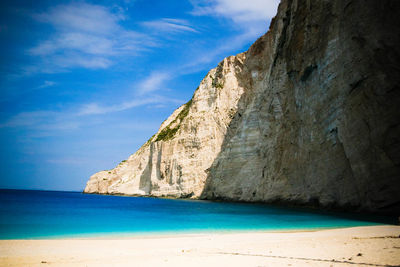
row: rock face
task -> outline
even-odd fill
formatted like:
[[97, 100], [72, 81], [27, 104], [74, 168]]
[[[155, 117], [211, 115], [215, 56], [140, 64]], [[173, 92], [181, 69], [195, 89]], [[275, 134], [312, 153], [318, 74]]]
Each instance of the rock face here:
[[270, 30], [253, 44], [247, 52], [225, 59], [205, 77], [189, 102], [178, 109], [162, 124], [159, 131], [131, 157], [112, 170], [100, 172], [91, 177], [85, 189], [86, 193], [145, 195], [252, 201], [296, 203], [395, 213], [400, 211], [400, 36], [400, 2], [395, 0], [334, 0], [282, 0], [277, 15], [271, 23]]
[[86, 186], [85, 192], [90, 193], [121, 194], [162, 196], [183, 197], [199, 197], [203, 190], [207, 176], [207, 172], [220, 150], [229, 125], [237, 110], [244, 88], [238, 84], [238, 80], [243, 70], [244, 53], [224, 59], [215, 69], [209, 72], [195, 92], [191, 100], [176, 110], [167, 120], [163, 122], [158, 132], [134, 154], [111, 171], [102, 171], [92, 176]]

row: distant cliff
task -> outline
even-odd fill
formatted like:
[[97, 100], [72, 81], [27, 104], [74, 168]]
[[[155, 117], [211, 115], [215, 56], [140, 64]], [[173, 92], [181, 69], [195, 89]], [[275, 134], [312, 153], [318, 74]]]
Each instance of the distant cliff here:
[[400, 213], [400, 0], [338, 0], [332, 1], [282, 0], [277, 15], [271, 22], [270, 30], [253, 44], [247, 52], [226, 58], [207, 74], [188, 103], [176, 110], [161, 126], [158, 132], [134, 154], [111, 170], [97, 173], [90, 178], [85, 189], [86, 193], [142, 195], [291, 203], [387, 212]]

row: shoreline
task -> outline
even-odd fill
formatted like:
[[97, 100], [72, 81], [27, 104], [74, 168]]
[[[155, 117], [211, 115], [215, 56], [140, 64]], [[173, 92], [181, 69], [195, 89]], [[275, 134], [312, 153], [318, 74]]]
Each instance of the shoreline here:
[[335, 266], [400, 266], [400, 226], [388, 225], [379, 225], [332, 229], [316, 229], [308, 231], [274, 232], [259, 232], [183, 234], [140, 236], [133, 236], [122, 238], [57, 239], [15, 240], [0, 240], [0, 266], [43, 266], [47, 264], [55, 266], [204, 266]]
[[197, 231], [193, 230], [181, 231], [171, 231], [127, 232], [126, 233], [120, 232], [110, 233], [76, 234], [71, 234], [56, 236], [43, 236], [28, 238], [10, 238], [0, 239], [0, 241], [13, 241], [20, 240], [24, 241], [43, 240], [109, 240], [151, 238], [165, 238], [182, 236], [180, 237], [199, 236], [212, 235], [257, 234], [280, 233], [292, 233], [315, 232], [330, 230], [335, 230], [353, 228], [359, 228], [379, 226], [397, 226], [397, 225], [378, 223], [372, 223], [369, 225], [331, 226], [321, 227], [299, 228], [295, 228], [291, 229], [287, 228], [277, 229], [245, 229], [241, 230], [235, 229], [228, 229], [224, 230], [220, 229], [216, 230], [201, 230]]

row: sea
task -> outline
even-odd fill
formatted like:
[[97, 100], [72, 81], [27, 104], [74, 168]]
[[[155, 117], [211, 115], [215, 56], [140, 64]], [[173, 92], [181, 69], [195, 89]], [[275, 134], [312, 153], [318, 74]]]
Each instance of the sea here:
[[295, 208], [289, 208], [263, 204], [220, 202], [142, 197], [132, 197], [86, 194], [79, 192], [70, 192], [23, 190], [0, 190], [0, 239], [53, 239], [66, 238], [129, 237], [141, 235], [152, 235], [184, 233], [189, 234], [221, 232], [278, 231], [309, 230], [327, 228], [334, 228], [388, 224], [396, 224], [396, 219], [391, 217], [329, 212]]

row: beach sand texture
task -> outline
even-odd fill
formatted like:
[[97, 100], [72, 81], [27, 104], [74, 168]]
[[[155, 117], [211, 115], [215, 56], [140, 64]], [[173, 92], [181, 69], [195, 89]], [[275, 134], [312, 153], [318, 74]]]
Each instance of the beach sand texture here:
[[302, 232], [285, 232], [239, 233], [187, 234], [132, 237], [115, 239], [111, 238], [80, 239], [36, 240], [0, 240], [0, 266], [151, 266], [400, 266], [400, 226], [369, 226], [360, 227]]

